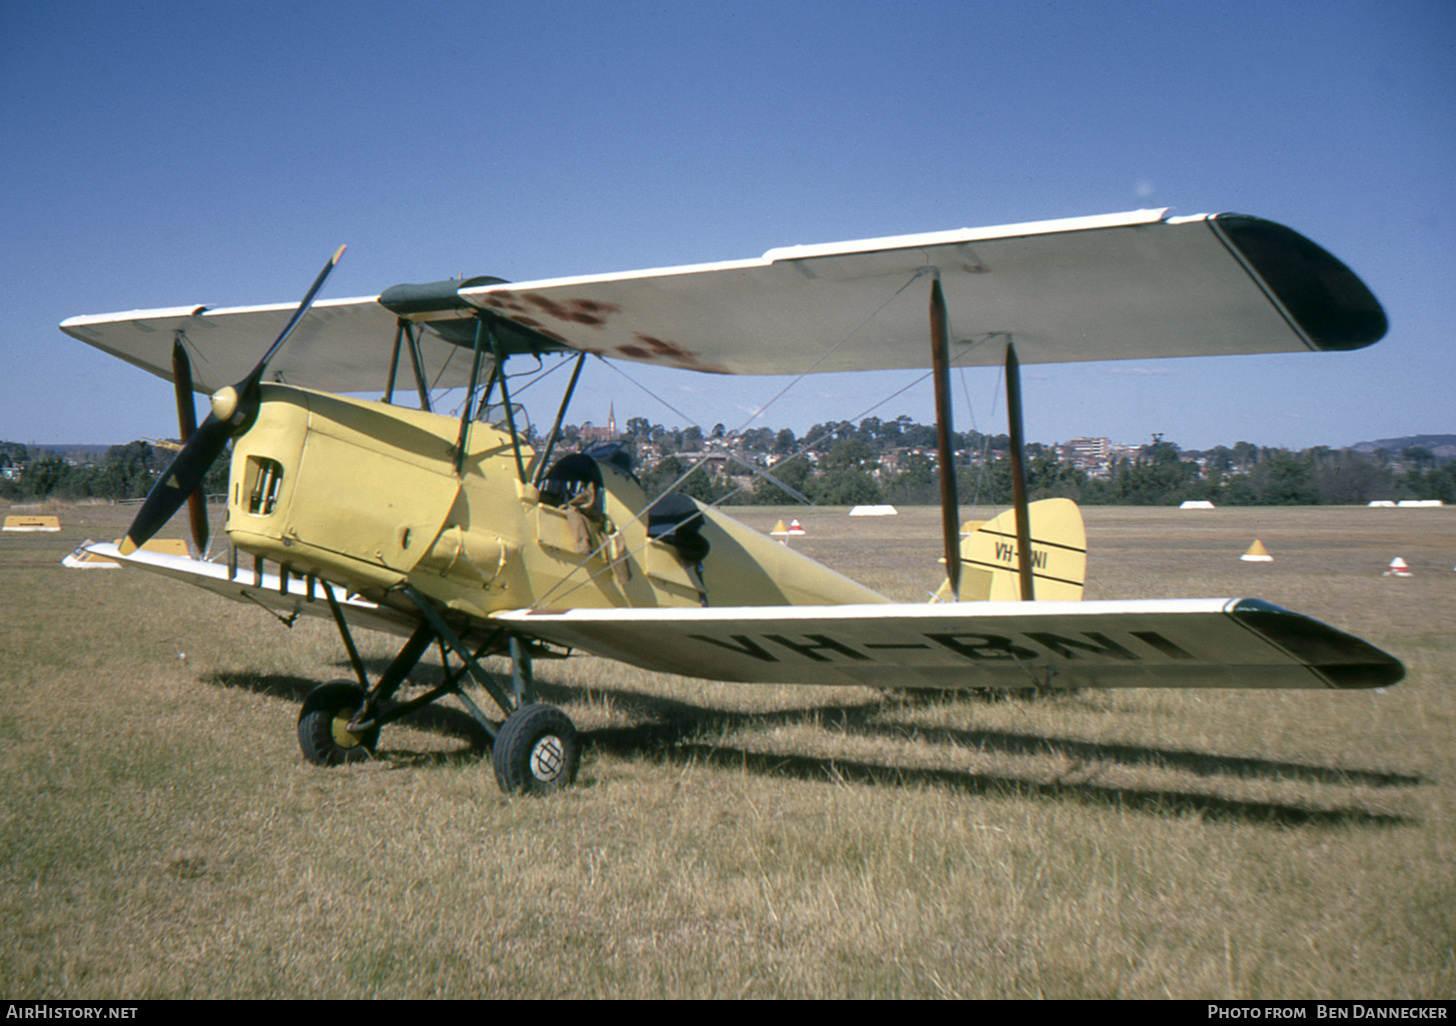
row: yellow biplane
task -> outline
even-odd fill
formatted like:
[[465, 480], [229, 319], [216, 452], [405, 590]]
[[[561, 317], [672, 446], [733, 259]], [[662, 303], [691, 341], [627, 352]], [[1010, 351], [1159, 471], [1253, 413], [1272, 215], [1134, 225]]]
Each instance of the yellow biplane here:
[[[508, 791], [555, 790], [575, 778], [581, 743], [568, 717], [533, 696], [532, 661], [582, 651], [669, 673], [725, 681], [948, 689], [1135, 687], [1357, 688], [1391, 685], [1405, 674], [1401, 662], [1350, 634], [1253, 598], [1081, 602], [1086, 547], [1079, 512], [1066, 500], [1027, 503], [1021, 465], [1020, 363], [1356, 349], [1377, 341], [1387, 329], [1380, 303], [1344, 264], [1293, 230], [1250, 216], [1135, 213], [776, 249], [758, 259], [512, 284], [491, 277], [392, 287], [373, 297], [313, 302], [342, 248], [297, 306], [185, 307], [68, 319], [63, 331], [175, 383], [184, 444], [119, 543], [95, 552], [283, 613], [332, 617], [358, 680], [320, 685], [303, 702], [298, 731], [304, 757], [322, 766], [368, 757], [384, 725], [448, 694], [456, 694], [491, 736], [496, 779]], [[718, 374], [770, 375], [931, 367], [936, 386], [947, 582], [934, 603], [899, 605], [682, 494], [646, 495], [621, 451], [553, 454], [560, 426], [587, 356]], [[950, 447], [949, 370], [956, 366], [1005, 364], [1015, 483], [1013, 509], [960, 539]], [[190, 499], [200, 549], [208, 531], [198, 486], [231, 443], [226, 563], [143, 552], [139, 547]], [[575, 361], [554, 425], [538, 451], [526, 443], [511, 396], [507, 362], [549, 357]], [[370, 681], [351, 637], [361, 627], [407, 638], [379, 679]], [[432, 644], [442, 651], [444, 682], [404, 702], [394, 697]], [[466, 389], [460, 417], [431, 412], [430, 392], [438, 387]], [[462, 687], [473, 680], [501, 709], [498, 723]], [[413, 381], [418, 410], [395, 403], [400, 372]], [[196, 426], [192, 392], [210, 394], [211, 414]], [[505, 657], [511, 672], [492, 673], [481, 660]]]

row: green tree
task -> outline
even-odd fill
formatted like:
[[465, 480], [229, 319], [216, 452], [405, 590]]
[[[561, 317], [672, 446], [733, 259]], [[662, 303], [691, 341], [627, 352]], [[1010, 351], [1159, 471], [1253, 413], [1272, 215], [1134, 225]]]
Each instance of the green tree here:
[[643, 481], [644, 489], [650, 499], [670, 490], [689, 496], [705, 503], [712, 503], [729, 492], [733, 486], [711, 475], [705, 466], [697, 466], [683, 481], [676, 480], [692, 465], [676, 456], [666, 456], [646, 476]]
[[137, 498], [145, 496], [150, 490], [156, 474], [167, 461], [158, 459], [159, 454], [147, 443], [139, 440], [120, 446], [112, 446], [108, 450], [98, 476], [99, 494], [109, 498]]
[[625, 435], [639, 442], [648, 441], [652, 433], [652, 426], [646, 418], [640, 417], [632, 417], [626, 423]]
[[1449, 504], [1456, 504], [1456, 461], [1448, 461], [1444, 465], [1421, 472], [1411, 470], [1401, 480], [1401, 491], [1409, 493], [1411, 498], [1424, 499], [1438, 499]]
[[[807, 489], [812, 467], [805, 456], [798, 456], [775, 463], [769, 470], [774, 477], [788, 486], [802, 493]], [[765, 505], [783, 505], [797, 503], [798, 499], [780, 488], [766, 478], [760, 477], [755, 480], [752, 494], [754, 503]]]
[[774, 433], [771, 429], [762, 427], [747, 430], [740, 435], [740, 441], [743, 448], [748, 452], [769, 453], [774, 447]]
[[20, 483], [22, 495], [28, 498], [47, 498], [54, 494], [65, 495], [63, 487], [70, 474], [70, 468], [62, 457], [51, 453], [47, 453], [30, 460], [26, 466], [24, 475]]
[[931, 504], [938, 502], [938, 480], [934, 461], [926, 454], [919, 452], [911, 452], [903, 455], [898, 462], [897, 472], [885, 485], [883, 491], [887, 501], [904, 505]]
[[1437, 462], [1436, 457], [1426, 448], [1419, 446], [1410, 446], [1400, 449], [1400, 458], [1409, 466], [1418, 471], [1422, 471], [1432, 468]]
[[1053, 449], [1037, 445], [1028, 447], [1026, 463], [1027, 490], [1030, 501], [1048, 498], [1068, 498], [1079, 502], [1087, 479], [1084, 472], [1060, 460]]
[[838, 466], [826, 472], [808, 483], [807, 495], [818, 505], [845, 505], [878, 504], [883, 500], [878, 485], [867, 471], [849, 466]]
[[806, 494], [818, 504], [840, 505], [877, 504], [883, 499], [880, 490], [871, 473], [878, 465], [878, 460], [869, 444], [855, 434], [846, 434], [820, 461], [821, 474], [808, 483]]
[[873, 449], [859, 437], [849, 436], [837, 443], [823, 458], [820, 465], [826, 471], [845, 469], [868, 471], [878, 467], [878, 460]]
[[1104, 502], [1129, 505], [1157, 505], [1176, 504], [1194, 496], [1200, 476], [1197, 462], [1181, 459], [1177, 445], [1163, 441], [1160, 435], [1155, 435], [1152, 443], [1143, 447], [1135, 458], [1118, 460], [1108, 481], [1086, 489], [1086, 494]]
[[1282, 449], [1264, 449], [1261, 454], [1262, 458], [1241, 481], [1247, 490], [1251, 505], [1310, 505], [1319, 503], [1319, 492], [1314, 483], [1313, 462], [1307, 455], [1291, 453]]
[[1324, 446], [1308, 451], [1314, 462], [1313, 482], [1321, 503], [1332, 505], [1365, 504], [1372, 500], [1393, 497], [1396, 491], [1394, 476], [1391, 471], [1366, 454], [1350, 450], [1330, 450]]

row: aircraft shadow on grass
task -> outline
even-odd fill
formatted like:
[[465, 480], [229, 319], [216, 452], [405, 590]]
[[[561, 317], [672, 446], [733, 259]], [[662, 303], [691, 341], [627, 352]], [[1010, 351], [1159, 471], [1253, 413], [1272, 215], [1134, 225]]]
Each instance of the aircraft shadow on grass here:
[[[582, 731], [587, 747], [621, 756], [695, 762], [783, 778], [896, 786], [928, 785], [980, 796], [1066, 800], [1168, 816], [1196, 815], [1208, 820], [1263, 823], [1276, 826], [1395, 825], [1411, 821], [1405, 816], [1358, 807], [1318, 808], [1286, 802], [1242, 799], [1203, 792], [1100, 784], [1076, 777], [1083, 766], [1113, 763], [1126, 767], [1163, 768], [1206, 777], [1300, 781], [1324, 785], [1377, 787], [1414, 786], [1425, 782], [1422, 776], [1361, 769], [1337, 769], [1292, 762], [1118, 743], [1099, 743], [1034, 734], [970, 728], [912, 727], [875, 722], [883, 711], [910, 704], [944, 701], [942, 694], [895, 695], [859, 703], [739, 713], [621, 688], [588, 688], [537, 680], [538, 697], [554, 702], [595, 701], [644, 723]], [[1049, 780], [939, 768], [914, 767], [817, 756], [758, 752], [704, 740], [708, 737], [801, 724], [864, 737], [925, 741], [1016, 756], [1043, 756], [1069, 763], [1070, 769]], [[442, 753], [391, 747], [385, 750], [390, 761], [407, 766], [447, 765], [476, 760], [490, 749], [490, 737], [465, 711], [432, 703], [400, 721], [416, 729], [462, 740], [466, 746]], [[217, 674], [211, 682], [301, 704], [317, 681], [282, 675]], [[372, 676], [382, 671], [387, 661], [364, 660]]]
[[[432, 703], [399, 720], [402, 725], [463, 741], [466, 747], [445, 752], [414, 752], [392, 747], [388, 749], [390, 757], [401, 763], [418, 765], [443, 764], [475, 760], [490, 751], [491, 739], [484, 729], [464, 710]], [[309, 692], [319, 685], [316, 679], [282, 675], [260, 675], [235, 672], [214, 674], [210, 683], [227, 688], [236, 688], [294, 703], [301, 707]], [[365, 665], [375, 677], [387, 664], [387, 660], [366, 660]], [[349, 672], [346, 664], [340, 679], [347, 677]]]

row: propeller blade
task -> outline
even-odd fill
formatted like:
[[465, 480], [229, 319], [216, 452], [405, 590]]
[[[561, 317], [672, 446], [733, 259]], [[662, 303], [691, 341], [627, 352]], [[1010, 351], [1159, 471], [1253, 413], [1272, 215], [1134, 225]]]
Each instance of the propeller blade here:
[[150, 492], [119, 546], [120, 554], [129, 555], [152, 537], [199, 487], [215, 459], [222, 453], [233, 433], [230, 424], [209, 415], [168, 466]]
[[[341, 245], [322, 269], [286, 325], [246, 378], [235, 386], [220, 391], [214, 398], [214, 410], [191, 436], [152, 489], [119, 546], [121, 554], [128, 555], [149, 540], [200, 486], [212, 464], [225, 449], [229, 439], [244, 430], [255, 415], [260, 382], [267, 366], [308, 310], [325, 281], [342, 256], [346, 247]], [[220, 404], [217, 400], [229, 391], [232, 395]], [[217, 415], [220, 408], [226, 412], [224, 416]], [[179, 415], [182, 404], [179, 398]]]
[[240, 396], [259, 383], [267, 365], [276, 354], [310, 307], [316, 295], [333, 269], [338, 263], [346, 249], [346, 245], [341, 245], [322, 269], [289, 321], [246, 379], [236, 387]]
[[[172, 359], [174, 389], [178, 412], [180, 437], [184, 447], [197, 429], [190, 364], [190, 360], [179, 338], [174, 339]], [[199, 488], [189, 494], [187, 502], [192, 533], [199, 556], [205, 551], [209, 533], [205, 493]]]

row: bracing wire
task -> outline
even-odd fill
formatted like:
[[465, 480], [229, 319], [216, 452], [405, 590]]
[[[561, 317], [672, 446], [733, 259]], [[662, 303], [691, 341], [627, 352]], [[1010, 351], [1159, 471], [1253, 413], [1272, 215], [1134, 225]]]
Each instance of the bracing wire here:
[[[762, 415], [808, 375], [812, 373], [849, 340], [871, 323], [885, 307], [914, 283], [934, 269], [922, 268], [915, 272], [870, 313], [804, 370], [795, 376], [768, 401], [754, 411], [733, 433], [739, 433]], [[571, 580], [605, 549], [605, 542], [585, 556], [555, 585], [533, 603], [533, 608], [538, 608]], [[706, 454], [684, 471], [648, 502], [632, 521], [640, 520], [661, 498], [670, 493], [689, 478], [709, 458]], [[702, 428], [695, 418], [681, 411], [612, 362], [603, 361], [620, 375], [690, 423]], [[849, 422], [858, 422], [898, 396], [920, 384], [932, 375], [927, 372], [851, 417]], [[826, 437], [831, 429], [805, 439], [794, 453], [774, 465], [779, 466], [801, 457]], [[560, 598], [587, 585], [610, 568], [605, 568], [577, 579]], [[706, 505], [714, 509], [744, 489], [741, 485]], [[760, 468], [752, 467], [755, 477], [764, 477], [766, 472]], [[899, 568], [894, 568], [895, 573], [909, 580], [909, 575]]]
[[[732, 434], [740, 433], [764, 414], [848, 341], [870, 324], [883, 309], [916, 281], [935, 269], [921, 268], [908, 278], [869, 314], [805, 369], [797, 374], [765, 403], [748, 416]], [[609, 572], [611, 565], [579, 577], [592, 559], [600, 557], [606, 547], [606, 541], [585, 556], [555, 585], [532, 604], [537, 609], [550, 598], [560, 599]], [[604, 364], [688, 423], [703, 429], [697, 419], [678, 408], [612, 361], [602, 360]], [[681, 485], [709, 459], [705, 453], [649, 500], [629, 524], [645, 517], [658, 501]], [[857, 423], [900, 395], [920, 385], [933, 375], [929, 370], [848, 419], [848, 423]], [[978, 504], [982, 487], [994, 491], [987, 464], [991, 435], [983, 433], [979, 472], [972, 497], [972, 505]], [[774, 464], [778, 467], [800, 458], [824, 440], [834, 429], [827, 425], [821, 432], [804, 438], [793, 453]], [[971, 430], [979, 432], [965, 374], [966, 367], [963, 363], [960, 367], [964, 402], [971, 419]], [[714, 509], [744, 490], [745, 485], [740, 485], [704, 506]], [[992, 397], [991, 418], [995, 420], [1003, 368], [998, 372], [997, 385]], [[766, 470], [749, 465], [755, 477], [768, 478]], [[894, 574], [909, 581], [910, 575], [896, 566]], [[541, 380], [558, 368], [559, 364], [535, 380]], [[931, 593], [917, 582], [913, 582], [918, 589]], [[635, 556], [639, 549], [626, 554]], [[628, 525], [617, 525], [617, 531]]]
[[[796, 386], [808, 375], [812, 373], [828, 358], [878, 316], [881, 311], [916, 281], [934, 270], [930, 268], [920, 268], [907, 280], [855, 326], [808, 367], [797, 375], [767, 402], [758, 408], [737, 430], [741, 431], [762, 415], [789, 391]], [[859, 415], [859, 420], [868, 415], [868, 411]], [[883, 402], [870, 409], [878, 408]]]

